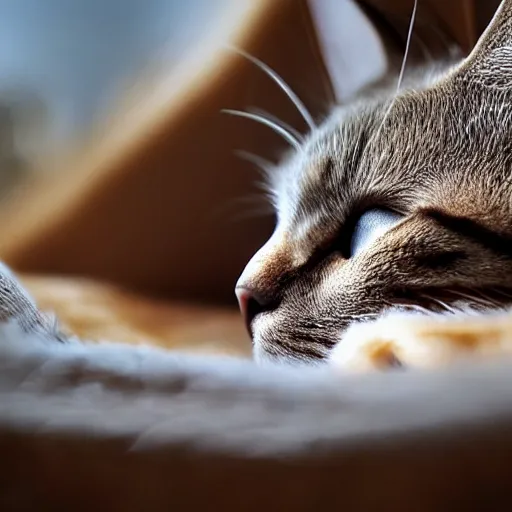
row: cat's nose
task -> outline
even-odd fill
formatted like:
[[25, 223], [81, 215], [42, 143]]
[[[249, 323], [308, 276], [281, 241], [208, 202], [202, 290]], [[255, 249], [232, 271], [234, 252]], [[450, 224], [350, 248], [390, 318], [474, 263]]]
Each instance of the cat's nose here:
[[251, 324], [255, 317], [259, 314], [272, 309], [272, 302], [263, 295], [252, 289], [242, 286], [235, 288], [235, 293], [237, 297], [240, 309], [246, 325], [250, 333], [251, 331]]

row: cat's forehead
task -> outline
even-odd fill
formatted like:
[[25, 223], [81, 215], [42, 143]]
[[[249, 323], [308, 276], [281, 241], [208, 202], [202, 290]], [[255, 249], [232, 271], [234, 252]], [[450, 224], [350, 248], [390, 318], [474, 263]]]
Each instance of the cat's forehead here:
[[[311, 134], [300, 149], [290, 156], [271, 177], [271, 186], [280, 225], [295, 242], [302, 244], [309, 241], [314, 244], [321, 238], [329, 237], [329, 231], [335, 232], [344, 216], [344, 209], [348, 209], [354, 198], [354, 193], [358, 188], [356, 181], [360, 162], [360, 154], [367, 142], [366, 136], [371, 126], [378, 121], [378, 109], [346, 107], [335, 109], [320, 127]], [[360, 186], [357, 195], [364, 191]]]
[[[442, 85], [418, 91], [408, 91], [396, 99], [392, 95], [375, 100], [357, 103], [348, 107], [335, 109], [330, 116], [306, 142], [282, 167], [273, 178], [272, 184], [278, 216], [291, 230], [306, 233], [309, 226], [333, 226], [342, 221], [356, 203], [370, 197], [398, 206], [449, 195], [451, 202], [459, 190], [475, 193], [482, 190], [495, 178], [498, 186], [511, 167], [510, 157], [503, 154], [505, 146], [509, 147], [512, 133], [510, 98], [508, 94], [478, 90], [470, 97], [455, 89], [449, 90]], [[481, 182], [485, 173], [486, 183]]]
[[289, 223], [299, 223], [314, 214], [316, 218], [327, 217], [335, 211], [337, 217], [345, 204], [349, 203], [357, 189], [358, 194], [363, 193], [366, 180], [361, 179], [366, 170], [361, 168], [363, 158], [372, 134], [384, 115], [388, 102], [382, 102], [368, 105], [364, 104], [335, 109], [316, 131], [311, 134], [299, 151], [290, 156], [272, 177], [271, 182], [275, 197], [276, 206], [280, 219]]

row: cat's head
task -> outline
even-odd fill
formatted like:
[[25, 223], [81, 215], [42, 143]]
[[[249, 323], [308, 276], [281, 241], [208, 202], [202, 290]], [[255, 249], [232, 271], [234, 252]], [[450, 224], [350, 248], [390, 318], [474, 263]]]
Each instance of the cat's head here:
[[359, 99], [337, 109], [269, 179], [278, 219], [274, 235], [247, 265], [236, 287], [254, 342], [256, 359], [314, 362], [324, 358], [350, 323], [378, 315], [388, 308], [407, 306], [431, 310], [449, 308], [460, 302], [474, 306], [493, 307], [512, 302], [512, 0], [506, 0], [470, 56], [438, 78], [420, 81], [395, 97], [395, 89]]

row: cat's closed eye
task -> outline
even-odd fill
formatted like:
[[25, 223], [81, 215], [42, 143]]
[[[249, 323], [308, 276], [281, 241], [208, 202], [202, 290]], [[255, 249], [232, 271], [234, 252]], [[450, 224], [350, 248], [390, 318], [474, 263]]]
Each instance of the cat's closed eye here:
[[403, 216], [391, 210], [382, 208], [373, 208], [364, 212], [357, 220], [351, 233], [349, 247], [347, 256], [352, 257], [356, 256], [366, 249], [391, 228], [403, 219]]

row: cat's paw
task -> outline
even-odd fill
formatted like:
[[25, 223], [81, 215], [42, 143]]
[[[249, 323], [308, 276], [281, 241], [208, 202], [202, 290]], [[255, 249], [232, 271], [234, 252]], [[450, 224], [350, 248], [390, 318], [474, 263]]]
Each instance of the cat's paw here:
[[472, 357], [485, 357], [512, 354], [512, 312], [482, 314], [464, 313], [449, 315], [422, 315], [414, 313], [393, 313], [387, 314], [374, 321], [354, 324], [345, 332], [340, 341], [331, 352], [329, 359], [330, 367], [344, 371], [360, 371], [383, 370], [395, 368], [425, 368], [441, 366]]

